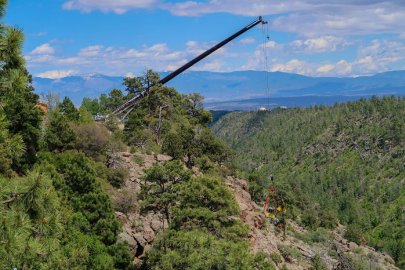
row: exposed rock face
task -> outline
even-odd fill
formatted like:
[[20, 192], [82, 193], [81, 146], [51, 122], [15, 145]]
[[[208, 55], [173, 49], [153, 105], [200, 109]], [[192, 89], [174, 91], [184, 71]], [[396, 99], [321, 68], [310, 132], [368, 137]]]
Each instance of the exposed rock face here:
[[[330, 239], [322, 243], [307, 243], [297, 238], [297, 234], [303, 235], [308, 231], [292, 221], [287, 221], [288, 227], [286, 238], [284, 240], [282, 233], [277, 230], [274, 226], [269, 224], [262, 213], [262, 208], [252, 201], [248, 189], [247, 181], [228, 176], [227, 180], [227, 184], [232, 191], [240, 208], [240, 219], [250, 227], [249, 240], [251, 244], [251, 248], [254, 253], [261, 252], [268, 254], [279, 254], [283, 261], [276, 266], [277, 270], [285, 264], [288, 269], [310, 269], [312, 264], [312, 259], [318, 254], [326, 264], [328, 269], [347, 269], [341, 267], [350, 267], [350, 262], [346, 259], [350, 256], [372, 266], [371, 269], [399, 269], [393, 265], [393, 260], [388, 255], [379, 253], [367, 246], [359, 246], [355, 243], [347, 241], [342, 235], [343, 227], [339, 227], [336, 231], [331, 232]], [[298, 253], [288, 252], [288, 249]], [[336, 256], [332, 256], [335, 251]], [[348, 269], [354, 269], [353, 267]]]
[[163, 162], [172, 160], [172, 157], [166, 155], [160, 154], [159, 153], [156, 157], [156, 160], [159, 162]]
[[[262, 207], [253, 202], [249, 193], [247, 181], [228, 176], [226, 182], [235, 197], [240, 209], [240, 220], [249, 226], [250, 231], [248, 237], [253, 253], [263, 252], [269, 256], [277, 254], [281, 259], [281, 263], [277, 264], [276, 269], [280, 269], [285, 264], [289, 270], [296, 270], [310, 269], [314, 256], [318, 254], [326, 264], [328, 269], [352, 269], [348, 260], [348, 255], [357, 258], [370, 264], [371, 269], [381, 269], [396, 270], [392, 258], [387, 255], [379, 253], [369, 247], [361, 246], [349, 241], [342, 237], [343, 227], [338, 228], [332, 232], [329, 240], [321, 243], [306, 243], [296, 236], [307, 234], [306, 230], [292, 221], [287, 221], [288, 227], [286, 238], [284, 240], [281, 232], [267, 221], [262, 212]], [[138, 265], [142, 264], [142, 259], [146, 251], [150, 249], [158, 233], [167, 227], [167, 221], [159, 214], [155, 213], [141, 214], [137, 195], [141, 189], [143, 181], [144, 170], [150, 167], [157, 162], [167, 162], [172, 157], [161, 155], [149, 155], [137, 153], [122, 152], [115, 155], [111, 166], [129, 168], [129, 177], [120, 190], [110, 190], [116, 210], [116, 215], [123, 225], [123, 229], [118, 238], [128, 243], [134, 255], [134, 262]], [[122, 201], [134, 204], [124, 209], [117, 209]], [[195, 169], [194, 176], [198, 176], [202, 173]], [[136, 196], [130, 200], [122, 196]]]
[[[145, 252], [150, 248], [157, 234], [162, 230], [167, 227], [167, 222], [163, 219], [161, 215], [155, 213], [141, 214], [139, 205], [139, 201], [135, 199], [133, 202], [134, 206], [128, 207], [130, 210], [123, 214], [118, 208], [116, 214], [123, 226], [123, 232], [119, 235], [119, 239], [128, 243], [134, 255], [134, 262], [139, 265]], [[164, 155], [148, 155], [138, 153], [134, 154], [127, 152], [122, 152], [114, 157], [114, 162], [110, 163], [115, 167], [123, 167], [129, 169], [129, 177], [122, 188], [117, 191], [111, 191], [115, 208], [120, 207], [118, 202], [122, 201], [124, 194], [133, 194], [137, 195], [141, 189], [142, 179], [144, 174], [144, 170], [150, 167], [157, 162], [163, 162], [171, 160], [171, 157]]]

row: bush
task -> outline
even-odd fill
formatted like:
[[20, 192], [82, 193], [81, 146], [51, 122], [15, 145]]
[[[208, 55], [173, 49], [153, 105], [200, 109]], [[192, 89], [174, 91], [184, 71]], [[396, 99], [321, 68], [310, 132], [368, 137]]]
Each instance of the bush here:
[[329, 241], [330, 236], [329, 232], [324, 229], [320, 228], [315, 231], [309, 231], [305, 233], [301, 234], [297, 234], [296, 237], [307, 243], [317, 243], [326, 242], [328, 239]]
[[362, 239], [362, 232], [360, 228], [358, 226], [350, 224], [351, 225], [348, 225], [345, 232], [344, 237], [350, 241], [354, 242], [358, 244], [360, 244], [360, 243]]
[[251, 269], [262, 270], [275, 270], [275, 268], [273, 264], [269, 259], [268, 261], [268, 256], [266, 253], [262, 252], [258, 252], [254, 257], [254, 263]]
[[318, 228], [320, 223], [319, 219], [316, 212], [314, 211], [306, 211], [302, 214], [301, 219], [301, 221], [303, 225], [309, 228], [314, 229]]
[[322, 259], [319, 254], [317, 254], [311, 259], [312, 263], [312, 267], [309, 269], [314, 270], [326, 270], [328, 269], [325, 263]]
[[[144, 158], [142, 156], [138, 155], [134, 155], [133, 158], [133, 160], [137, 165], [142, 166], [144, 163]], [[132, 148], [131, 149], [132, 151]]]
[[106, 161], [106, 153], [110, 139], [110, 135], [108, 129], [104, 125], [96, 123], [91, 123], [89, 124], [85, 124], [74, 126], [74, 130], [77, 138], [78, 138], [75, 145], [75, 148], [82, 151], [94, 159], [98, 161]]
[[124, 243], [120, 242], [118, 242], [111, 246], [110, 245], [109, 251], [112, 256], [113, 256], [115, 269], [125, 270], [129, 270], [133, 269], [132, 264], [132, 256], [130, 251], [128, 247], [129, 246]]
[[278, 253], [274, 252], [273, 251], [270, 255], [270, 257], [275, 264], [277, 265], [281, 263], [282, 262], [282, 258]]
[[110, 168], [108, 171], [108, 182], [113, 186], [117, 188], [121, 187], [129, 177], [129, 173], [128, 169], [124, 168], [120, 167], [122, 168]]
[[144, 269], [272, 269], [263, 267], [266, 262], [260, 259], [256, 260], [254, 256], [249, 252], [248, 243], [237, 243], [218, 238], [204, 231], [199, 230], [183, 231], [177, 231], [170, 230], [154, 243], [154, 248], [147, 253]]
[[298, 250], [297, 248], [291, 246], [283, 245], [279, 247], [279, 250], [284, 259], [289, 262], [293, 262], [294, 259], [300, 259], [302, 255], [301, 254]]
[[334, 211], [326, 209], [327, 210], [322, 210], [320, 213], [320, 226], [326, 228], [331, 229], [335, 228], [338, 224], [339, 221], [337, 215]]
[[125, 214], [129, 213], [131, 211], [135, 208], [137, 201], [137, 199], [136, 192], [132, 190], [122, 190], [124, 191], [120, 192], [113, 197], [113, 201], [114, 209]]

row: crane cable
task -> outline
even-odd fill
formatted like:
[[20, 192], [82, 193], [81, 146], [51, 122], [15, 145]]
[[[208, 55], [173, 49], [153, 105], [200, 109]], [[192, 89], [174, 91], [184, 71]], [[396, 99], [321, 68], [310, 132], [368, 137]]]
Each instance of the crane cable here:
[[268, 23], [264, 24], [262, 24], [262, 48], [263, 64], [265, 87], [265, 93], [267, 97], [267, 109], [270, 109], [270, 98], [271, 94], [270, 85], [270, 81], [269, 54], [269, 50], [268, 46], [270, 41], [269, 30]]

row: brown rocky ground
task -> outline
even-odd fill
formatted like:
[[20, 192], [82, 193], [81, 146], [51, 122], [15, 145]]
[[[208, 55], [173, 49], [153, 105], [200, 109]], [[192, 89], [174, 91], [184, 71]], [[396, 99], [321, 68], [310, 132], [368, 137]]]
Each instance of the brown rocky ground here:
[[[359, 261], [369, 269], [398, 269], [393, 264], [392, 258], [385, 254], [380, 253], [367, 246], [360, 246], [343, 238], [344, 227], [340, 227], [329, 233], [328, 240], [315, 243], [301, 240], [303, 235], [308, 233], [305, 229], [292, 221], [288, 221], [286, 238], [284, 240], [282, 232], [266, 221], [262, 212], [262, 208], [251, 200], [246, 181], [228, 176], [226, 183], [233, 193], [240, 208], [240, 219], [250, 227], [249, 239], [253, 253], [263, 252], [271, 257], [278, 256], [281, 260], [275, 268], [279, 269], [285, 264], [289, 270], [300, 269], [310, 269], [312, 259], [317, 253], [327, 265], [328, 269], [355, 269], [345, 267], [343, 258], [350, 256]], [[135, 256], [135, 263], [140, 264], [145, 253], [152, 245], [158, 233], [167, 226], [166, 222], [158, 213], [141, 214], [137, 197], [141, 187], [144, 170], [150, 167], [157, 162], [162, 162], [172, 159], [168, 156], [161, 155], [121, 152], [114, 159], [113, 167], [126, 167], [129, 171], [129, 176], [122, 188], [110, 191], [117, 216], [123, 225], [123, 230], [119, 237], [128, 243]]]
[[150, 155], [138, 153], [133, 154], [128, 152], [120, 152], [115, 158], [113, 167], [123, 167], [129, 169], [129, 176], [124, 185], [120, 189], [111, 191], [112, 199], [117, 216], [123, 225], [123, 230], [119, 236], [123, 240], [127, 242], [135, 256], [135, 263], [139, 264], [144, 254], [151, 246], [158, 232], [168, 225], [163, 218], [159, 214], [155, 213], [141, 214], [137, 197], [141, 187], [142, 178], [145, 169], [149, 168], [155, 163], [172, 159], [164, 155]]
[[372, 248], [365, 246], [360, 246], [343, 238], [344, 227], [342, 226], [329, 233], [329, 238], [325, 241], [314, 243], [307, 243], [299, 239], [299, 235], [304, 235], [309, 232], [291, 220], [287, 221], [287, 232], [285, 240], [283, 237], [283, 233], [265, 220], [261, 207], [251, 200], [246, 181], [228, 176], [227, 180], [227, 184], [232, 191], [240, 208], [241, 212], [240, 216], [241, 220], [249, 226], [250, 230], [249, 238], [253, 252], [263, 252], [267, 254], [278, 254], [283, 262], [278, 264], [278, 268], [285, 264], [288, 269], [310, 269], [312, 259], [317, 253], [326, 264], [329, 269], [357, 269], [350, 266], [344, 266], [344, 258], [349, 256], [360, 262], [369, 269], [399, 269], [393, 265], [394, 261], [390, 256], [377, 252]]

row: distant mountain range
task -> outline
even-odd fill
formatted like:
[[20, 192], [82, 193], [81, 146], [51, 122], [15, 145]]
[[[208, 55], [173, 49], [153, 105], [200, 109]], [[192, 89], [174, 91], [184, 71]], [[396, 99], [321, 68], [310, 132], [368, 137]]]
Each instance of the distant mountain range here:
[[[327, 105], [339, 102], [354, 100], [364, 97], [390, 95], [405, 96], [405, 71], [394, 71], [382, 73], [371, 76], [365, 76], [353, 78], [317, 77], [311, 77], [300, 75], [280, 72], [246, 71], [240, 71], [225, 73], [198, 71], [192, 71], [180, 75], [167, 84], [175, 88], [182, 93], [198, 92], [204, 96], [207, 108], [218, 110], [224, 109], [236, 110], [256, 109], [261, 106], [272, 106], [304, 107], [323, 104]], [[96, 98], [102, 93], [107, 93], [114, 88], [125, 89], [122, 85], [123, 78], [98, 74], [82, 76], [74, 76], [57, 79], [50, 79], [34, 77], [34, 86], [37, 93], [58, 92], [61, 97], [68, 96], [79, 106], [83, 97]], [[161, 73], [162, 77], [168, 73]], [[267, 81], [269, 86], [267, 89]]]

